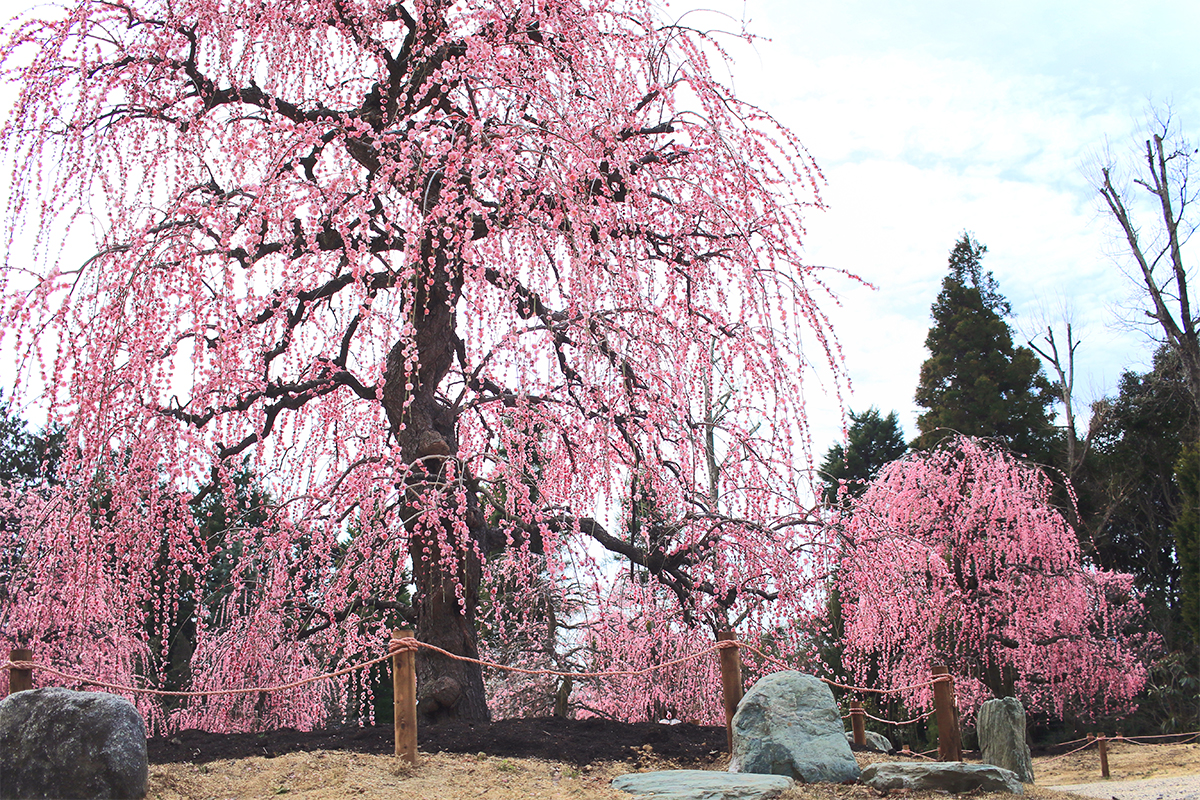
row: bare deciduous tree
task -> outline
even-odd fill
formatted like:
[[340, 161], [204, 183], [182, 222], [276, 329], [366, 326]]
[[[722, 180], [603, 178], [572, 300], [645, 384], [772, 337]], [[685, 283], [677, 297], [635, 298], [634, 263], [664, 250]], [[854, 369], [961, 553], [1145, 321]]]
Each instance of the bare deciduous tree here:
[[[1112, 158], [1106, 158], [1100, 167], [1095, 183], [1113, 219], [1119, 224], [1131, 256], [1137, 267], [1133, 276], [1145, 290], [1151, 307], [1144, 311], [1163, 333], [1167, 344], [1179, 354], [1187, 374], [1189, 391], [1196, 406], [1200, 409], [1200, 341], [1197, 330], [1197, 318], [1190, 296], [1183, 250], [1197, 225], [1189, 216], [1198, 192], [1190, 182], [1190, 169], [1197, 151], [1182, 134], [1168, 112], [1153, 115], [1136, 171], [1128, 178]], [[1136, 214], [1139, 203], [1138, 188], [1152, 195], [1153, 222], [1145, 222]]]

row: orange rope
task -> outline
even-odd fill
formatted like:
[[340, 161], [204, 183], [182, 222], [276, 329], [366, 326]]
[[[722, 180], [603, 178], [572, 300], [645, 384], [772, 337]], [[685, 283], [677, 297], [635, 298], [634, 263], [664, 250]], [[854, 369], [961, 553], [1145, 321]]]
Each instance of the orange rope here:
[[[520, 668], [455, 654], [429, 643], [421, 642], [413, 637], [390, 638], [388, 654], [334, 671], [275, 686], [196, 691], [172, 691], [143, 688], [101, 681], [62, 671], [40, 663], [6, 661], [0, 668], [7, 669], [38, 669], [64, 679], [87, 685], [128, 693], [176, 697], [202, 697], [277, 691], [294, 688], [318, 681], [336, 677], [380, 663], [396, 653], [417, 650], [423, 648], [455, 660], [515, 673], [571, 678], [641, 677], [659, 670], [691, 661], [723, 649], [744, 647], [768, 662], [786, 669], [793, 669], [790, 665], [771, 657], [752, 645], [736, 640], [719, 641], [697, 652], [665, 662], [640, 669], [581, 672]], [[878, 689], [841, 684], [826, 678], [819, 679], [831, 686], [847, 690], [886, 695], [934, 685], [938, 682], [950, 680], [950, 676], [939, 676], [929, 681], [892, 689]]]
[[[1079, 742], [1086, 742], [1083, 745], [1060, 755], [1046, 758], [1045, 761], [1053, 761], [1081, 751], [1094, 744], [1103, 738], [1107, 741], [1122, 741], [1141, 746], [1153, 746], [1149, 743], [1138, 742], [1128, 737], [1120, 736], [1112, 737], [1098, 737], [1092, 740], [1078, 739], [1062, 743], [1060, 745], [1073, 744]], [[1200, 731], [1171, 734], [1139, 736], [1135, 738], [1153, 738], [1157, 739], [1183, 736], [1188, 738], [1176, 743], [1180, 745], [1200, 736]]]
[[894, 721], [874, 716], [864, 711], [862, 713], [869, 719], [882, 723], [900, 726], [911, 724], [927, 719], [934, 714], [933, 710], [927, 713], [904, 721]]
[[275, 686], [231, 689], [194, 691], [190, 692], [149, 689], [101, 681], [62, 671], [49, 666], [35, 662], [20, 662], [6, 661], [0, 668], [7, 669], [37, 669], [70, 681], [126, 693], [176, 697], [203, 697], [278, 691], [297, 687], [322, 680], [339, 676], [377, 664], [389, 658], [390, 654], [331, 672]]
[[[927, 760], [935, 761], [937, 760], [923, 753], [913, 751], [906, 749], [896, 753], [896, 755], [903, 756], [909, 756], [923, 758]], [[926, 751], [929, 752], [936, 752], [936, 750]]]
[[1047, 758], [1043, 763], [1054, 761], [1084, 750], [1096, 743], [1099, 740], [1093, 740], [1085, 742], [1086, 743], [1075, 749], [1059, 755]]
[[918, 716], [908, 720], [900, 721], [894, 721], [872, 715], [861, 708], [852, 708], [850, 712], [841, 716], [842, 719], [847, 719], [856, 715], [860, 715], [878, 722], [897, 726], [911, 724], [928, 718], [933, 715], [933, 711]]
[[1170, 734], [1137, 736], [1132, 738], [1122, 736], [1113, 738], [1120, 740], [1129, 742], [1133, 744], [1148, 744], [1146, 743], [1134, 741], [1134, 739], [1157, 739], [1181, 736], [1190, 738], [1177, 743], [1182, 744], [1194, 738], [1200, 737], [1200, 731], [1186, 732]]
[[425, 648], [455, 660], [522, 674], [577, 678], [593, 678], [623, 676], [640, 677], [660, 669], [691, 661], [717, 650], [739, 646], [737, 641], [726, 641], [718, 642], [700, 651], [672, 660], [640, 669], [603, 671], [599, 672], [575, 672], [514, 667], [455, 654], [433, 645], [422, 642], [412, 637], [392, 638], [389, 643], [389, 653]]
[[[582, 672], [519, 668], [459, 655], [412, 637], [390, 638], [388, 654], [326, 673], [283, 684], [271, 686], [185, 692], [149, 689], [101, 681], [59, 670], [38, 662], [5, 660], [0, 669], [40, 670], [69, 681], [127, 693], [169, 697], [206, 697], [281, 691], [340, 676], [375, 665], [399, 653], [427, 649], [454, 660], [526, 675], [542, 675], [569, 678], [642, 677], [655, 671], [694, 660], [712, 652], [728, 648], [746, 648], [767, 662], [789, 670], [792, 666], [767, 655], [752, 645], [736, 640], [719, 641], [697, 652], [659, 664], [640, 669]], [[819, 679], [828, 685], [851, 691], [886, 695], [934, 685], [952, 678], [947, 675], [940, 675], [928, 681], [892, 689], [878, 689], [842, 684], [826, 678]], [[873, 716], [861, 709], [855, 709], [851, 714], [843, 715], [843, 719], [860, 712], [868, 718], [885, 724], [906, 725], [928, 718], [933, 711], [905, 721], [893, 721]], [[1138, 737], [1142, 738], [1200, 737], [1200, 731]], [[1053, 761], [1081, 751], [1094, 744], [1096, 740], [1090, 740], [1078, 748], [1047, 759]], [[1146, 744], [1124, 737], [1111, 737], [1109, 741], [1124, 741], [1138, 745]], [[909, 755], [935, 760], [924, 754], [908, 751]], [[1061, 744], [1071, 744], [1085, 740], [1077, 739]]]
[[1065, 746], [1076, 743], [1080, 742], [1087, 741], [1087, 737], [1081, 737], [1074, 740], [1070, 740], [1065, 742], [1061, 742], [1054, 745], [1055, 746]]
[[[879, 689], [842, 684], [826, 678], [818, 679], [830, 686], [846, 690], [884, 695], [901, 693], [910, 690], [935, 685], [936, 683], [948, 681], [953, 678], [948, 675], [941, 675], [925, 682], [889, 689]], [[790, 670], [794, 668], [790, 665], [767, 655], [754, 646], [744, 642], [732, 640], [717, 643], [717, 647], [741, 647], [753, 652], [766, 661], [775, 665]]]

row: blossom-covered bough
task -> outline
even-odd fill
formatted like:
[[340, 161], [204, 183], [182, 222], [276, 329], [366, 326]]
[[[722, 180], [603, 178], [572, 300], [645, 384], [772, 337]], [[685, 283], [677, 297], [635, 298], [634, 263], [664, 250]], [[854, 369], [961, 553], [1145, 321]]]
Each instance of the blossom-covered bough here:
[[[953, 435], [934, 450], [915, 452], [884, 467], [876, 479], [833, 522], [844, 542], [835, 581], [842, 600], [846, 665], [859, 681], [874, 675], [884, 689], [922, 683], [931, 664], [945, 664], [954, 676], [960, 709], [969, 716], [989, 697], [1017, 696], [1031, 710], [1061, 718], [1065, 712], [1086, 717], [1126, 712], [1147, 679], [1144, 658], [1155, 646], [1155, 637], [1141, 631], [1141, 605], [1131, 575], [1097, 570], [1082, 558], [1077, 538], [1051, 500], [1052, 484], [1039, 467], [1020, 461], [998, 444]], [[931, 688], [924, 686], [903, 694], [911, 708], [931, 706]]]
[[[418, 638], [468, 657], [478, 654], [476, 614], [493, 562], [588, 588], [593, 609], [612, 597], [601, 551], [635, 564], [666, 592], [664, 624], [710, 630], [741, 619], [744, 632], [800, 612], [809, 574], [792, 554], [813, 535], [803, 504], [808, 480], [792, 464], [806, 450], [801, 377], [814, 362], [840, 380], [837, 347], [813, 297], [824, 285], [799, 254], [804, 209], [819, 205], [820, 172], [794, 136], [716, 81], [708, 60], [722, 55], [711, 36], [654, 20], [647, 4], [630, 0], [308, 0], [89, 0], [10, 26], [1, 54], [18, 97], [0, 138], [14, 177], [7, 199], [3, 349], [15, 355], [25, 399], [70, 426], [60, 485], [13, 500], [25, 524], [7, 537], [0, 639], [33, 641], [45, 656], [155, 683], [182, 658], [190, 687], [260, 684], [301, 674], [381, 648], [385, 613], [415, 622]], [[343, 687], [185, 706], [155, 723], [235, 727], [318, 724], [347, 703]], [[488, 714], [478, 667], [421, 655], [422, 709], [430, 719]], [[247, 463], [271, 501], [260, 520], [233, 521], [219, 536], [201, 535], [196, 511], [236, 494], [234, 476]], [[629, 535], [618, 512], [633, 475], [653, 492], [662, 520]], [[195, 630], [184, 649], [173, 648], [183, 613]], [[75, 257], [80, 239], [94, 242], [91, 257]], [[718, 415], [713, 398], [735, 383]]]

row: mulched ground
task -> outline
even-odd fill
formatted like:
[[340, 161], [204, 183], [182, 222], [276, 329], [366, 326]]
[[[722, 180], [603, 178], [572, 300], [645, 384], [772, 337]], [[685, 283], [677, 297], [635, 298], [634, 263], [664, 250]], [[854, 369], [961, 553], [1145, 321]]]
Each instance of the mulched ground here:
[[[469, 723], [447, 722], [418, 729], [418, 745], [423, 752], [484, 753], [492, 756], [514, 758], [538, 757], [560, 760], [581, 766], [596, 761], [618, 761], [628, 759], [649, 745], [656, 757], [697, 765], [708, 763], [727, 749], [724, 726], [670, 725], [651, 723], [622, 723], [597, 718], [578, 720], [555, 718], [533, 718]], [[297, 751], [336, 750], [388, 755], [394, 751], [393, 727], [389, 726], [304, 732], [287, 729], [255, 734], [220, 734], [189, 730], [164, 738], [148, 740], [149, 763], [203, 762], [259, 756], [271, 757]]]

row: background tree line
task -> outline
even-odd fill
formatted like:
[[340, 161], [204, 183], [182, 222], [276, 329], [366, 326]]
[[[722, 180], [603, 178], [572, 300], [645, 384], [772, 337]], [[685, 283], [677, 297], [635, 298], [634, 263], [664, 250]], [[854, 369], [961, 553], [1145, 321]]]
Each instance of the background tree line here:
[[[1191, 390], [1187, 352], [1169, 332], [1157, 348], [1149, 371], [1125, 370], [1115, 393], [1092, 403], [1086, 430], [1078, 430], [1072, 407], [1074, 352], [1079, 345], [1068, 325], [1065, 346], [1052, 328], [1027, 346], [1015, 344], [1010, 309], [993, 275], [981, 266], [987, 248], [965, 232], [950, 251], [948, 273], [931, 311], [933, 322], [926, 340], [929, 356], [922, 366], [915, 400], [924, 410], [918, 420], [918, 435], [906, 446], [895, 411], [885, 416], [876, 409], [850, 414], [846, 443], [830, 447], [821, 466], [825, 503], [841, 508], [855, 501], [886, 466], [908, 452], [929, 451], [964, 435], [997, 442], [1025, 461], [1040, 466], [1055, 483], [1054, 503], [1074, 528], [1084, 562], [1102, 570], [1131, 574], [1145, 611], [1140, 634], [1153, 643], [1149, 679], [1138, 700], [1139, 710], [1123, 729], [1155, 732], [1193, 729], [1200, 718], [1197, 593], [1197, 406]], [[822, 651], [828, 668], [843, 677], [841, 605], [846, 599], [834, 590], [829, 605], [831, 628]], [[1149, 169], [1156, 167], [1162, 137], [1147, 146]], [[1147, 291], [1161, 317], [1163, 291]], [[1187, 297], [1187, 284], [1176, 284], [1172, 293]], [[1057, 380], [1047, 377], [1040, 355]], [[1055, 420], [1056, 406], [1068, 409]]]

